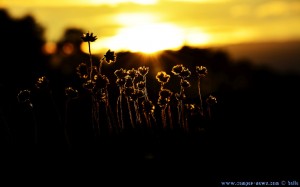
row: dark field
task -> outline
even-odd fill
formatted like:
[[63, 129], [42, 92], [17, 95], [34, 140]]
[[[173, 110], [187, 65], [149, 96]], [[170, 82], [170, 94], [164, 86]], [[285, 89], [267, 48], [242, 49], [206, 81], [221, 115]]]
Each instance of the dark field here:
[[[246, 177], [271, 176], [281, 178], [295, 176], [299, 163], [299, 115], [300, 93], [299, 88], [300, 76], [296, 73], [281, 73], [255, 64], [250, 61], [234, 61], [226, 51], [198, 48], [184, 47], [178, 51], [163, 51], [154, 58], [137, 53], [124, 52], [116, 53], [116, 61], [110, 64], [104, 62], [100, 74], [109, 80], [109, 84], [100, 86], [100, 95], [94, 94], [83, 85], [88, 79], [81, 79], [76, 68], [81, 62], [90, 67], [89, 55], [82, 52], [79, 47], [81, 43], [81, 30], [69, 29], [58, 45], [56, 53], [50, 55], [40, 52], [44, 42], [42, 31], [30, 17], [19, 20], [11, 20], [4, 11], [0, 11], [0, 24], [4, 23], [8, 26], [0, 31], [1, 36], [10, 36], [2, 38], [1, 47], [0, 92], [0, 137], [2, 153], [14, 163], [21, 164], [33, 159], [33, 163], [45, 163], [57, 161], [74, 167], [74, 163], [84, 165], [108, 163], [122, 165], [140, 163], [143, 169], [159, 167], [155, 174], [159, 175], [169, 171], [173, 176], [192, 177], [203, 171], [209, 176], [215, 176], [219, 181], [223, 178]], [[137, 99], [136, 105], [131, 101], [126, 102], [127, 95], [122, 92], [123, 103], [119, 104], [120, 90], [116, 82], [118, 77], [114, 73], [122, 68], [128, 70], [137, 69], [144, 66], [148, 68], [146, 89], [148, 93], [148, 99], [155, 106], [155, 110], [144, 108], [145, 95]], [[191, 72], [186, 79], [191, 85], [184, 90], [186, 98], [181, 100], [176, 98], [175, 94], [180, 92], [180, 78], [172, 73], [174, 66], [181, 64]], [[159, 102], [162, 86], [156, 77], [158, 71], [164, 71], [171, 77], [162, 87], [171, 91], [172, 95]], [[205, 66], [208, 72], [205, 78], [201, 78], [201, 94], [204, 102], [200, 102], [198, 88], [199, 74], [195, 67]], [[68, 86], [78, 91], [76, 97], [66, 97], [65, 90]], [[30, 90], [30, 97], [20, 101], [18, 94], [25, 89]], [[63, 50], [66, 43], [71, 43], [74, 48], [72, 53], [66, 55]], [[98, 68], [102, 56], [92, 55], [93, 66]], [[216, 97], [218, 103], [212, 104], [206, 102], [210, 95]], [[180, 101], [184, 103], [183, 116], [177, 111]], [[196, 110], [187, 109], [185, 104], [196, 106]], [[38, 82], [38, 78], [46, 76], [46, 82]], [[134, 84], [142, 80], [142, 76], [137, 76]], [[203, 115], [199, 109], [202, 103]], [[121, 107], [124, 115], [119, 115]], [[161, 113], [166, 106], [165, 114]], [[137, 113], [141, 115], [139, 122]], [[22, 33], [15, 32], [22, 29]], [[183, 166], [183, 170], [177, 169]]]

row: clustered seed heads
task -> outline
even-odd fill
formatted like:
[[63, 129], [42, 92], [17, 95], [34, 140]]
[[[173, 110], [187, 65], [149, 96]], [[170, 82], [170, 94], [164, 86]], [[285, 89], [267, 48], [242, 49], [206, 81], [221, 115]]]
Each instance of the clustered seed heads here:
[[[189, 130], [189, 116], [199, 116], [200, 120], [207, 116], [208, 120], [212, 118], [212, 108], [217, 102], [216, 96], [210, 95], [205, 99], [205, 103], [202, 102], [201, 87], [201, 83], [202, 79], [207, 77], [208, 71], [205, 66], [196, 66], [195, 71], [198, 81], [198, 88], [199, 100], [194, 103], [190, 103], [187, 99], [189, 96], [185, 90], [191, 89], [192, 85], [190, 80], [192, 73], [189, 69], [182, 64], [179, 64], [172, 67], [171, 72], [172, 76], [165, 71], [161, 71], [157, 72], [155, 78], [159, 86], [157, 101], [150, 100], [153, 96], [148, 95], [147, 86], [147, 79], [150, 75], [149, 73], [150, 69], [146, 66], [141, 66], [137, 68], [121, 68], [114, 71], [115, 81], [111, 81], [107, 75], [102, 70], [103, 63], [109, 64], [116, 63], [117, 60], [115, 52], [110, 49], [105, 53], [98, 63], [92, 62], [91, 43], [97, 40], [97, 36], [92, 33], [87, 32], [81, 36], [82, 41], [88, 43], [89, 51], [89, 57], [86, 61], [79, 64], [76, 69], [77, 75], [80, 79], [83, 91], [91, 97], [92, 126], [96, 136], [100, 136], [101, 123], [105, 123], [109, 129], [116, 131], [128, 128], [134, 128], [146, 126], [148, 128], [168, 128], [172, 129], [176, 127]], [[18, 101], [31, 108], [33, 107], [31, 100], [31, 90], [22, 90], [17, 95]], [[80, 98], [81, 95], [78, 90], [71, 86], [69, 86], [64, 89], [67, 101], [67, 105], [71, 101]], [[49, 90], [49, 81], [45, 75], [37, 79], [34, 86], [39, 90]], [[117, 94], [117, 102], [111, 102], [117, 105], [111, 106], [109, 94], [109, 87], [117, 86], [119, 90], [119, 94]], [[172, 84], [178, 84], [178, 90], [173, 90], [167, 88], [172, 78]], [[105, 111], [105, 117], [100, 118], [100, 113]]]

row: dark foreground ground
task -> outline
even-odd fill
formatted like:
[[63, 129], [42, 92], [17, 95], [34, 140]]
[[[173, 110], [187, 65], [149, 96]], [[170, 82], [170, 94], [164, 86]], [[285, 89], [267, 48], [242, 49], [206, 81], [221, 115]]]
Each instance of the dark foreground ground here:
[[120, 180], [125, 183], [143, 185], [156, 183], [171, 185], [181, 182], [186, 186], [221, 186], [220, 182], [225, 181], [271, 181], [296, 180], [299, 167], [299, 155], [297, 151], [296, 132], [288, 132], [280, 129], [267, 131], [263, 129], [259, 131], [252, 128], [235, 130], [225, 127], [211, 126], [196, 132], [186, 132], [179, 130], [147, 130], [137, 129], [124, 131], [118, 134], [101, 136], [98, 143], [90, 144], [76, 144], [70, 148], [58, 146], [13, 146], [2, 149], [2, 158], [1, 163], [7, 166], [10, 176], [24, 176], [29, 173], [52, 181], [61, 177], [72, 182], [91, 177], [90, 182], [99, 178], [102, 182], [112, 178], [111, 184]]

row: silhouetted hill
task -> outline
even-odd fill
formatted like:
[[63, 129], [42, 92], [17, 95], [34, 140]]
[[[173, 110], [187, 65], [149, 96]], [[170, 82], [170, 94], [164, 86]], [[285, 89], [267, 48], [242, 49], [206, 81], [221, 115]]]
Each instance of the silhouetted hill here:
[[245, 43], [230, 45], [226, 45], [218, 48], [222, 49], [228, 52], [234, 60], [243, 60], [247, 59], [251, 61], [255, 64], [261, 66], [265, 66], [270, 67], [277, 71], [282, 72], [293, 72], [300, 73], [300, 41], [288, 41], [286, 42], [261, 42]]

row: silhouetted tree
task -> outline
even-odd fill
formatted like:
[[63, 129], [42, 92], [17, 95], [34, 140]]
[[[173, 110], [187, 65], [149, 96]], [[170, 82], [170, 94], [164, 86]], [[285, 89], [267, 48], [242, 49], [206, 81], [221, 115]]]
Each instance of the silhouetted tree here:
[[42, 52], [42, 48], [45, 42], [43, 34], [44, 34], [44, 29], [40, 25], [36, 23], [35, 19], [30, 15], [25, 16], [19, 19], [15, 19], [9, 16], [7, 12], [3, 8], [0, 12], [0, 23], [2, 26], [0, 33], [2, 37], [0, 47], [1, 45], [1, 58], [0, 81], [5, 87], [9, 87], [13, 89], [18, 89], [26, 87], [31, 85], [34, 80], [44, 71], [45, 57]]
[[18, 19], [12, 18], [5, 9], [0, 9], [0, 26], [1, 24], [0, 34], [2, 37], [0, 45], [1, 60], [0, 63], [0, 76], [1, 92], [3, 97], [0, 104], [1, 112], [1, 126], [4, 125], [8, 126], [9, 133], [14, 142], [25, 142], [27, 134], [23, 127], [26, 129], [24, 118], [20, 117], [22, 111], [18, 108], [17, 97], [18, 92], [22, 89], [31, 88], [37, 77], [45, 72], [46, 57], [42, 52], [42, 48], [45, 42], [43, 34], [44, 34], [44, 30], [41, 25], [37, 24], [35, 20], [31, 15], [27, 15]]

